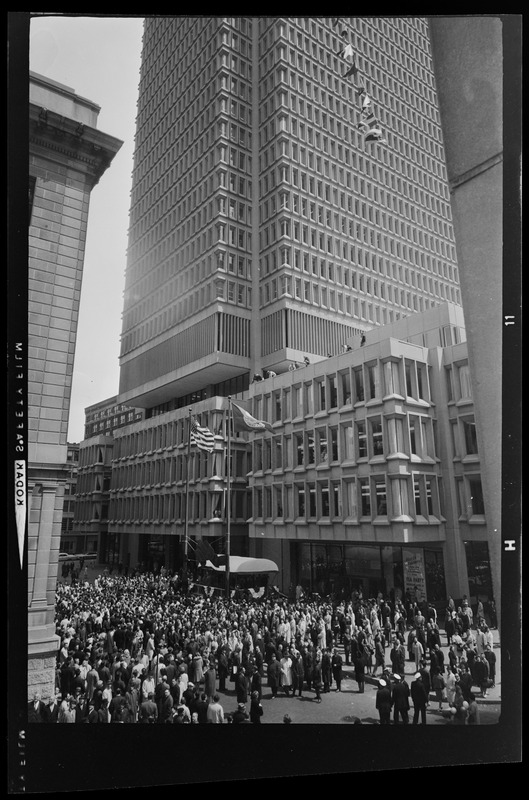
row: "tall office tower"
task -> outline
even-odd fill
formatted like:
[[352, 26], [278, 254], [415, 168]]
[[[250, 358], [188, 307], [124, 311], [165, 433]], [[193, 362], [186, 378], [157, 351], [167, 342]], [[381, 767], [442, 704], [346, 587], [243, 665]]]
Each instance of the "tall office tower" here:
[[265, 369], [283, 373], [291, 361], [317, 360], [339, 352], [351, 336], [445, 302], [460, 303], [457, 267], [427, 21], [420, 18], [374, 18], [190, 17], [148, 17], [145, 22], [138, 109], [120, 362], [120, 402], [147, 409], [148, 416], [215, 395], [224, 395], [247, 388], [250, 375]]

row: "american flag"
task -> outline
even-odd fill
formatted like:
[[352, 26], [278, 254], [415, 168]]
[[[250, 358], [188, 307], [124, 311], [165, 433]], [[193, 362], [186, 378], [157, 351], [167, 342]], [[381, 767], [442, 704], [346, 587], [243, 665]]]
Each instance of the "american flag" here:
[[214, 435], [207, 427], [203, 427], [199, 425], [195, 417], [191, 417], [191, 428], [190, 443], [195, 444], [198, 448], [212, 453], [214, 449]]

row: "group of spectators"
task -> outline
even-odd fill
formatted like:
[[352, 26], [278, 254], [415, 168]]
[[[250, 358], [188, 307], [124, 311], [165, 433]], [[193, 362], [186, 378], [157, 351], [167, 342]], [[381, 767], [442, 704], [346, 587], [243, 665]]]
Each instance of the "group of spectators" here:
[[[29, 704], [29, 721], [67, 723], [260, 723], [263, 717], [263, 687], [268, 687], [271, 701], [279, 696], [309, 696], [318, 704], [327, 691], [341, 692], [344, 664], [353, 665], [359, 693], [364, 691], [365, 676], [380, 674], [382, 682], [377, 694], [377, 709], [382, 688], [389, 694], [396, 721], [406, 721], [398, 700], [406, 657], [414, 659], [426, 692], [437, 691], [436, 676], [441, 675], [445, 683], [439, 701], [455, 705], [459, 688], [468, 699], [470, 688], [480, 679], [478, 664], [490, 663], [486, 655], [492, 647], [484, 630], [467, 630], [460, 649], [458, 628], [459, 610], [455, 611], [455, 630], [449, 635], [450, 661], [445, 665], [436, 613], [433, 606], [378, 597], [366, 600], [357, 592], [347, 601], [309, 600], [280, 597], [257, 600], [202, 597], [182, 592], [176, 577], [165, 571], [159, 574], [101, 575], [92, 582], [57, 583], [56, 624], [61, 643], [57, 661], [55, 693], [44, 702], [38, 695]], [[219, 697], [230, 689], [235, 693], [236, 710], [225, 711]], [[486, 694], [487, 680], [479, 684]]]
[[[426, 712], [431, 704], [430, 697], [434, 694], [439, 712], [443, 712], [455, 724], [479, 724], [480, 718], [477, 693], [486, 698], [489, 688], [495, 687], [496, 673], [496, 660], [492, 632], [487, 624], [479, 602], [475, 631], [473, 627], [473, 613], [468, 601], [464, 600], [457, 610], [451, 597], [445, 615], [445, 633], [447, 637], [448, 655], [447, 659], [441, 647], [440, 631], [433, 617], [427, 622], [420, 611], [415, 617], [405, 642], [401, 632], [393, 640], [390, 652], [391, 669], [384, 667], [378, 685], [376, 704], [381, 724], [389, 724], [392, 710], [394, 724], [409, 722], [409, 713], [413, 705], [413, 724], [426, 723]], [[403, 678], [406, 650], [409, 661], [415, 662], [416, 671], [410, 687]]]

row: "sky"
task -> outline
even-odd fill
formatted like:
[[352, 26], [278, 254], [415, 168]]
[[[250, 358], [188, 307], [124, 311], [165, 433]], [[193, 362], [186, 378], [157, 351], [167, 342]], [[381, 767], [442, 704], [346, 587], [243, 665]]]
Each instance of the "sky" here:
[[29, 65], [30, 70], [68, 86], [78, 95], [92, 101], [101, 107], [97, 124], [98, 130], [123, 141], [123, 145], [91, 193], [76, 347], [68, 433], [68, 442], [80, 442], [84, 437], [85, 408], [117, 394], [119, 383], [119, 355], [128, 229], [136, 108], [140, 71], [143, 18], [111, 16], [102, 17], [53, 15], [32, 19], [30, 26]]

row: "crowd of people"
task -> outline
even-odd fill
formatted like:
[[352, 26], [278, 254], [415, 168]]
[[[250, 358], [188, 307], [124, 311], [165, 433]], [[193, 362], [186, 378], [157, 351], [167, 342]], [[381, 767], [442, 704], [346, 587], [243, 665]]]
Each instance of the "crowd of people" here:
[[[345, 665], [351, 665], [359, 692], [364, 692], [366, 675], [380, 679], [375, 702], [383, 725], [393, 709], [394, 722], [407, 723], [411, 697], [415, 722], [425, 722], [431, 694], [456, 722], [476, 722], [478, 713], [473, 690], [476, 685], [485, 697], [494, 680], [495, 659], [491, 633], [483, 619], [475, 627], [468, 602], [457, 608], [450, 600], [444, 628], [447, 637], [448, 659], [444, 658], [436, 610], [431, 604], [384, 598], [365, 599], [356, 591], [347, 602], [278, 596], [258, 600], [203, 597], [183, 592], [176, 575], [165, 572], [101, 575], [93, 581], [61, 582], [56, 587], [56, 628], [61, 641], [57, 662], [55, 693], [44, 701], [37, 694], [29, 705], [30, 722], [80, 723], [141, 723], [146, 724], [261, 723], [264, 715], [263, 690], [272, 702], [278, 695], [308, 697], [321, 704], [325, 692], [341, 692]], [[410, 688], [404, 678], [406, 660], [413, 661], [416, 674]], [[233, 690], [236, 709], [224, 709], [220, 695]]]

